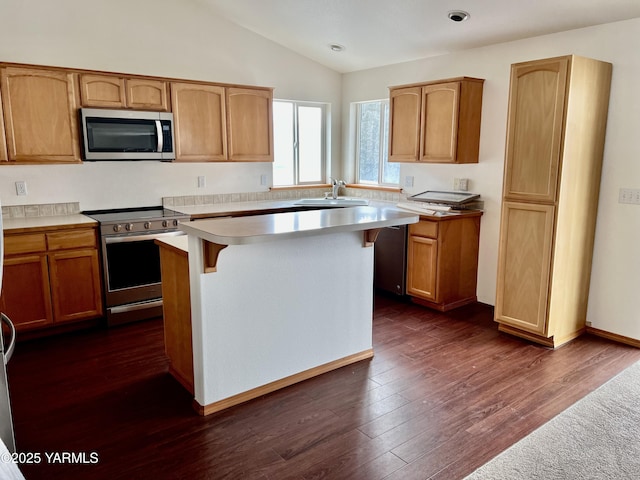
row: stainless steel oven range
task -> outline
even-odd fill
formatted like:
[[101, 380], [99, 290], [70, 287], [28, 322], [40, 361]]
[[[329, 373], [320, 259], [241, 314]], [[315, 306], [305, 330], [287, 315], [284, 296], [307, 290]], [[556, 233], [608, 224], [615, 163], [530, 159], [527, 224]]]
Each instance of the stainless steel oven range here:
[[82, 213], [98, 221], [100, 225], [101, 247], [107, 320], [109, 326], [156, 317], [162, 315], [162, 298], [159, 248], [153, 241], [158, 238], [185, 234], [179, 229], [179, 221], [189, 221], [189, 216], [160, 207], [144, 207], [144, 208], [86, 211]]

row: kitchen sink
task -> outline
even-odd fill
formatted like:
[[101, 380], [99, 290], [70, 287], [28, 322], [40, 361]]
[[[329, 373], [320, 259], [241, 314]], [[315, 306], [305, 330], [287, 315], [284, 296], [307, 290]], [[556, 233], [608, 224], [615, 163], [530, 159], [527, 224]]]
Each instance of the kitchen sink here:
[[329, 198], [307, 198], [301, 199], [295, 202], [294, 205], [309, 206], [343, 207], [350, 206], [365, 206], [369, 204], [369, 201], [366, 199], [350, 198], [338, 197], [337, 199]]

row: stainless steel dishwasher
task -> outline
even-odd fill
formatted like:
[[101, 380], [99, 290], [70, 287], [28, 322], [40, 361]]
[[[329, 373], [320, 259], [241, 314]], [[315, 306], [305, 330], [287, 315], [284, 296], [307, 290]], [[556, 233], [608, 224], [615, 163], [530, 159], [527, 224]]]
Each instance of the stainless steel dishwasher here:
[[381, 230], [374, 245], [374, 288], [384, 290], [399, 295], [405, 295], [406, 279], [406, 259], [407, 237], [407, 225], [387, 227]]

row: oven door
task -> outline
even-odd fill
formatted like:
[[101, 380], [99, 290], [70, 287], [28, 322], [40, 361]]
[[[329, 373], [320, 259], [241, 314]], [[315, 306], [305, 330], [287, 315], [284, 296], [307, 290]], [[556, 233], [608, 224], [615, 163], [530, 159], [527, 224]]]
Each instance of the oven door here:
[[105, 277], [105, 298], [107, 307], [112, 307], [154, 300], [162, 297], [159, 247], [155, 244], [154, 239], [185, 234], [181, 231], [173, 231], [171, 232], [107, 236], [103, 237], [103, 258]]

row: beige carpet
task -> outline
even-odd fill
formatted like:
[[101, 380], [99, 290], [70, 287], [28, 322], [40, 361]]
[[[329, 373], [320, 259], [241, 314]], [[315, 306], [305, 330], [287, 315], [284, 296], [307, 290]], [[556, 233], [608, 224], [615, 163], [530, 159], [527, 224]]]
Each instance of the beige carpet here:
[[640, 361], [625, 370], [554, 418], [468, 476], [465, 480], [572, 479], [640, 479]]

